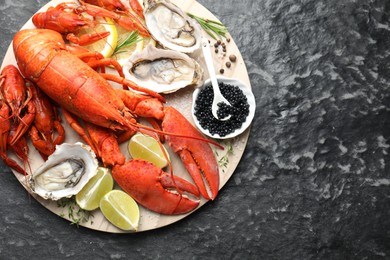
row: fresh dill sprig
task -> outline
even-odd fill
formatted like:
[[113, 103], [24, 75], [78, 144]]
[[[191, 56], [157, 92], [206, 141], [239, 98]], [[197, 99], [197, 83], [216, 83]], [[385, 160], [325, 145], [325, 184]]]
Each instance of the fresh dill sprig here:
[[140, 36], [139, 35], [138, 31], [132, 31], [123, 41], [119, 42], [118, 43], [114, 51], [113, 55], [120, 53], [126, 50], [121, 51], [121, 49], [125, 48], [137, 43], [137, 42], [141, 40], [138, 36]]
[[226, 38], [226, 34], [228, 33], [227, 27], [221, 23], [217, 21], [202, 18], [193, 14], [189, 13], [187, 13], [188, 15], [200, 24], [204, 31], [214, 39], [217, 40], [217, 36], [219, 38], [223, 37]]
[[223, 172], [225, 172], [225, 170], [227, 167], [229, 163], [229, 156], [233, 154], [233, 147], [231, 143], [230, 142], [227, 146], [227, 151], [225, 155], [221, 157], [218, 161], [218, 165], [221, 167]]
[[[78, 207], [74, 199], [75, 198], [64, 198], [62, 199], [57, 201], [57, 206], [67, 210], [67, 217], [71, 220], [71, 224], [75, 224], [78, 228], [80, 224], [85, 223], [91, 220], [91, 224], [93, 224], [93, 214], [89, 211], [84, 210]], [[65, 217], [66, 216], [64, 212], [63, 211], [60, 215], [61, 217]]]

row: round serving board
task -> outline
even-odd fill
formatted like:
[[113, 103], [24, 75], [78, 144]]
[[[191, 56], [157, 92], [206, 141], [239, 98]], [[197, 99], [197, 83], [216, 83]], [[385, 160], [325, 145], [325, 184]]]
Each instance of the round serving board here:
[[[216, 147], [212, 147], [220, 164], [219, 168], [220, 174], [220, 190], [231, 177], [241, 158], [247, 142], [250, 130], [248, 129], [236, 138], [220, 141], [218, 142], [226, 148], [222, 150]], [[217, 72], [227, 60], [228, 55], [232, 54], [236, 55], [237, 60], [228, 70], [225, 66], [224, 76], [238, 78], [250, 87], [250, 82], [244, 62], [240, 53], [233, 39], [227, 44], [227, 54], [225, 58], [214, 53], [214, 64]], [[175, 216], [170, 216], [158, 214], [151, 211], [140, 206], [140, 221], [139, 228], [137, 232], [150, 230], [165, 226], [176, 222], [192, 213]], [[166, 106], [175, 106], [193, 125], [191, 113], [193, 87], [189, 87], [165, 96], [167, 100]], [[76, 221], [69, 214], [70, 205], [61, 206], [58, 202], [44, 199], [32, 193], [27, 185], [26, 178], [13, 170], [14, 175], [30, 194], [46, 208], [55, 214], [72, 222]], [[77, 224], [88, 228], [105, 232], [120, 233], [126, 232], [117, 228], [107, 221], [99, 209], [91, 212], [93, 217], [85, 222], [80, 222]], [[181, 7], [183, 11], [188, 12], [203, 18], [214, 20], [218, 20], [214, 15], [196, 1], [190, 0], [184, 1], [176, 0], [172, 2]], [[167, 147], [173, 166], [174, 174], [191, 181], [191, 180], [180, 159]], [[38, 168], [43, 162], [41, 157], [29, 141], [29, 153], [31, 172]], [[74, 143], [81, 140], [75, 132], [70, 127], [65, 120], [61, 120], [66, 130], [66, 143]], [[16, 64], [11, 44], [8, 49], [4, 58], [1, 68], [9, 64]], [[203, 57], [200, 51], [191, 55], [204, 67], [204, 79], [208, 78]], [[54, 0], [42, 7], [38, 12], [44, 11], [50, 6], [55, 6], [60, 3], [66, 1], [60, 0]], [[126, 143], [121, 145], [121, 149], [126, 158], [130, 159], [126, 147]], [[30, 19], [21, 29], [35, 28]], [[202, 199], [198, 209], [208, 201]], [[210, 39], [211, 43], [216, 42], [203, 32], [204, 36]], [[16, 161], [19, 161], [14, 155], [10, 154], [10, 157]], [[74, 211], [73, 217], [79, 218]]]

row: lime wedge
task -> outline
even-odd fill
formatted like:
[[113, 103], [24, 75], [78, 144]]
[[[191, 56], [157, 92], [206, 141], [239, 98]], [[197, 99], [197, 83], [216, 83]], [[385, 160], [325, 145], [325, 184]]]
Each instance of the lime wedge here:
[[[128, 144], [128, 150], [130, 154], [133, 159], [142, 159], [150, 162], [160, 168], [164, 168], [168, 163], [167, 159], [166, 159], [158, 141], [152, 137], [141, 133], [136, 133], [130, 140]], [[164, 147], [163, 147], [167, 156], [168, 154]]]
[[100, 202], [100, 208], [103, 214], [110, 223], [123, 230], [130, 231], [137, 231], [140, 216], [139, 209], [138, 205], [134, 199], [126, 193], [120, 190], [112, 190], [103, 197]]
[[113, 189], [113, 179], [109, 170], [109, 169], [103, 167], [99, 167], [95, 176], [91, 178], [87, 184], [83, 188], [76, 196], [76, 202], [81, 209], [87, 210], [91, 211], [99, 207], [100, 200], [105, 194]]

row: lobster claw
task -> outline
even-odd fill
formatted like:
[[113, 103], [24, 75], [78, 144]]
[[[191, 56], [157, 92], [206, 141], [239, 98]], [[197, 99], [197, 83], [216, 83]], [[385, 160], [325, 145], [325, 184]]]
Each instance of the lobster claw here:
[[[205, 142], [203, 136], [191, 124], [186, 118], [173, 107], [166, 107], [164, 111], [165, 113], [164, 119], [162, 123], [162, 127], [165, 132], [181, 135], [181, 136], [166, 135], [170, 147], [179, 155], [196, 186], [198, 187], [201, 194], [204, 198], [210, 200], [210, 199], [214, 200], [218, 193], [219, 187], [219, 171], [217, 162], [214, 154], [209, 144]], [[206, 183], [208, 184], [211, 195], [209, 193], [206, 187]], [[197, 139], [203, 139], [203, 140], [196, 140], [187, 137], [193, 137]]]
[[196, 208], [199, 204], [199, 200], [192, 200], [183, 194], [188, 194], [198, 198], [199, 194], [198, 189], [191, 183], [177, 176], [172, 179], [171, 175], [163, 171], [151, 163], [141, 160], [131, 160], [122, 165], [115, 165], [112, 169], [112, 176], [119, 186], [140, 204], [145, 207], [160, 214], [174, 215], [187, 213]]

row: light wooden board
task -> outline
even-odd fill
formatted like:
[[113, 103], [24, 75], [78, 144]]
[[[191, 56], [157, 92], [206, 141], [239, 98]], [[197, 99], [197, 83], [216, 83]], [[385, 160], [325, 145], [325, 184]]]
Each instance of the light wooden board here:
[[[243, 154], [248, 138], [250, 129], [247, 129], [244, 133], [235, 138], [226, 140], [220, 142], [225, 148], [232, 146], [234, 151], [230, 154], [227, 148], [223, 150], [213, 147], [218, 160], [224, 159], [228, 159], [226, 164], [220, 167], [220, 190], [232, 176]], [[140, 206], [141, 218], [138, 232], [156, 229], [176, 222], [184, 218], [191, 213], [175, 216], [168, 216], [155, 213]], [[191, 107], [193, 88], [188, 87], [168, 95], [166, 95], [167, 105], [175, 106], [192, 124]], [[237, 56], [237, 60], [230, 69], [225, 69], [224, 76], [229, 77], [238, 78], [250, 87], [250, 82], [244, 62], [240, 53], [233, 39], [232, 38], [227, 47], [227, 51], [228, 55], [233, 54]], [[110, 224], [99, 210], [92, 211], [93, 217], [91, 220], [80, 225], [92, 229], [106, 232], [119, 233], [125, 232]], [[70, 221], [72, 220], [68, 217], [67, 208], [58, 207], [57, 202], [43, 199], [31, 193], [27, 185], [24, 176], [14, 172], [15, 176], [19, 181], [31, 194], [34, 198], [50, 211]], [[186, 11], [201, 17], [214, 20], [218, 20], [214, 15], [196, 1], [190, 0], [183, 1], [175, 0], [174, 3]], [[175, 174], [190, 181], [191, 180], [180, 159], [168, 148], [169, 152]], [[44, 162], [33, 146], [29, 143], [30, 152], [29, 155], [32, 172]], [[65, 142], [69, 143], [73, 143], [81, 140], [69, 126], [63, 121], [66, 131], [66, 137]], [[3, 61], [1, 68], [9, 64], [16, 64], [12, 49], [12, 45], [10, 45]], [[208, 75], [201, 50], [191, 55], [201, 64], [204, 69], [204, 79], [208, 79]], [[214, 64], [217, 71], [227, 61], [227, 57], [214, 54]], [[44, 11], [50, 6], [55, 6], [64, 0], [55, 0], [50, 2], [38, 11]], [[30, 19], [22, 28], [35, 28]], [[128, 159], [130, 158], [126, 149], [126, 144], [122, 144], [121, 149]], [[208, 201], [202, 199], [198, 209]], [[204, 36], [209, 38], [213, 44], [214, 41], [204, 32]], [[11, 158], [17, 161], [16, 156], [10, 155]], [[74, 226], [69, 226], [69, 228], [74, 228]]]

